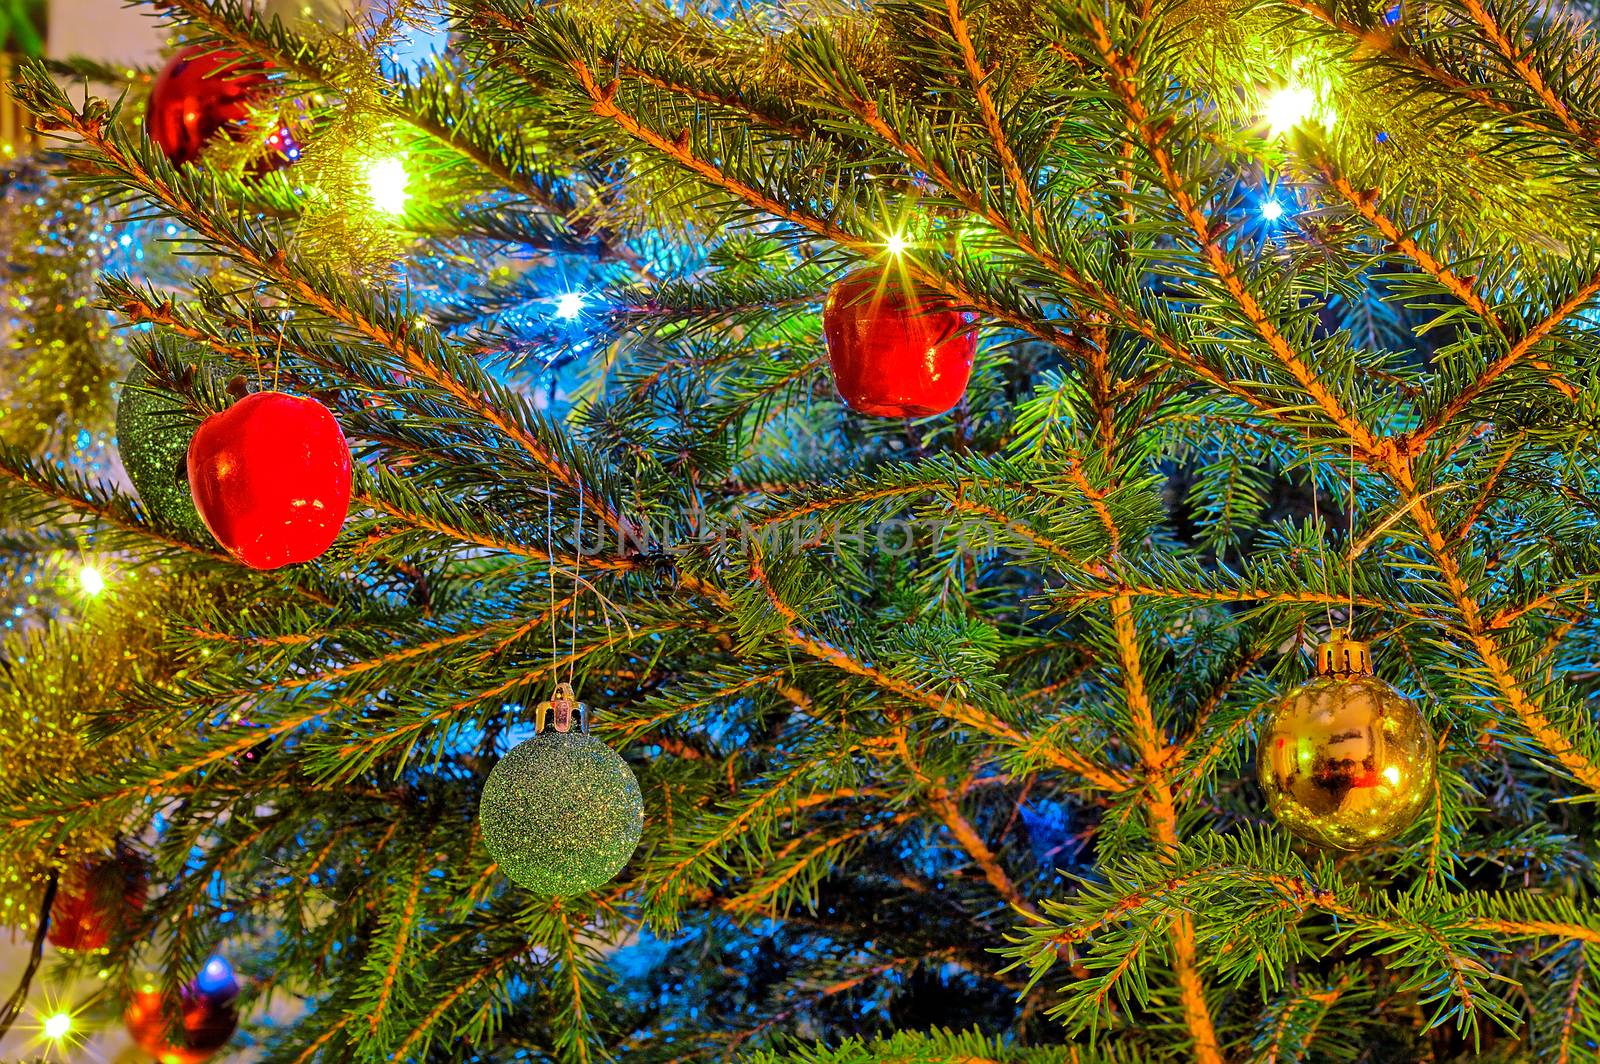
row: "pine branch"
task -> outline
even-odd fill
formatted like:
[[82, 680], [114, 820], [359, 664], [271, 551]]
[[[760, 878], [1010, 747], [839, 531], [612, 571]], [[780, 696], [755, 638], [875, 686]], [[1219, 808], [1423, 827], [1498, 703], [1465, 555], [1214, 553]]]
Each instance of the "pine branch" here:
[[1473, 382], [1451, 399], [1448, 404], [1405, 438], [1403, 445], [1407, 453], [1416, 454], [1424, 443], [1456, 417], [1494, 381], [1521, 361], [1529, 358], [1532, 350], [1555, 329], [1570, 319], [1600, 292], [1600, 269], [1595, 269], [1586, 282], [1512, 344], [1502, 356], [1483, 370]]
[[427, 344], [426, 330], [408, 328], [362, 308], [360, 300], [345, 299], [331, 277], [313, 277], [281, 248], [269, 248], [221, 221], [227, 215], [201, 200], [192, 181], [182, 178], [167, 166], [128, 151], [104, 119], [92, 118], [74, 108], [36, 67], [26, 72], [21, 96], [42, 121], [75, 134], [95, 153], [87, 161], [103, 175], [123, 180], [157, 202], [201, 236], [224, 249], [242, 268], [281, 287], [295, 300], [356, 331], [360, 336], [399, 358], [406, 370], [444, 391], [485, 422], [500, 430], [551, 476], [583, 497], [586, 507], [624, 539], [634, 535], [632, 525], [599, 496], [555, 449], [537, 436], [528, 418], [512, 411], [517, 406], [510, 393]]
[[1527, 62], [1519, 46], [1510, 39], [1499, 21], [1480, 0], [1461, 0], [1463, 6], [1515, 73], [1555, 115], [1562, 126], [1573, 134], [1582, 135], [1583, 130], [1533, 66]]
[[1304, 391], [1360, 452], [1370, 455], [1380, 454], [1380, 440], [1338, 400], [1284, 336], [1234, 266], [1216, 236], [1213, 224], [1190, 193], [1173, 157], [1164, 144], [1166, 130], [1156, 123], [1142, 100], [1136, 79], [1136, 66], [1116, 48], [1105, 20], [1091, 13], [1088, 18], [1093, 43], [1106, 68], [1108, 80], [1127, 112], [1130, 130], [1157, 167], [1167, 191], [1212, 272], [1267, 347]]
[[1364, 25], [1341, 13], [1337, 7], [1330, 9], [1319, 0], [1282, 0], [1285, 6], [1304, 15], [1341, 34], [1352, 44], [1382, 56], [1399, 68], [1417, 76], [1430, 85], [1499, 113], [1523, 128], [1542, 133], [1577, 132], [1589, 146], [1600, 146], [1600, 129], [1573, 130], [1559, 117], [1555, 125], [1542, 122], [1525, 108], [1506, 101], [1494, 93], [1498, 85], [1484, 86], [1447, 69], [1415, 48], [1397, 32], [1385, 26]]
[[[1173, 749], [1157, 725], [1146, 689], [1131, 601], [1126, 595], [1112, 600], [1111, 612], [1135, 745], [1146, 774], [1147, 813], [1155, 839], [1165, 851], [1178, 847], [1177, 818], [1169, 778]], [[1198, 967], [1194, 923], [1188, 916], [1179, 916], [1170, 925], [1170, 940], [1184, 1018], [1192, 1036], [1195, 1055], [1200, 1064], [1222, 1064], [1223, 1057]]]
[[1028, 899], [1022, 895], [993, 852], [972, 824], [962, 813], [947, 789], [935, 784], [926, 795], [926, 800], [959, 845], [980, 868], [986, 881], [1014, 908], [1028, 914], [1034, 914], [1036, 910]]
[[[570, 67], [598, 115], [613, 121], [627, 133], [715, 187], [720, 188], [768, 214], [808, 230], [865, 257], [877, 257], [882, 242], [853, 233], [832, 222], [814, 216], [776, 200], [752, 186], [728, 174], [713, 163], [696, 155], [686, 143], [681, 143], [651, 129], [615, 102], [619, 89], [615, 83], [600, 85], [586, 62], [576, 59]], [[997, 320], [1003, 321], [1069, 351], [1080, 351], [1083, 343], [1071, 334], [1033, 318], [1024, 317], [916, 263], [908, 261], [907, 268], [912, 277], [934, 291], [942, 292], [964, 305], [972, 306]], [[504, 23], [506, 30], [516, 28]]]
[[994, 71], [984, 71], [972, 40], [970, 24], [961, 11], [960, 0], [944, 0], [950, 31], [961, 53], [961, 58], [976, 98], [983, 125], [990, 137], [1016, 198], [1018, 207], [1032, 222], [1036, 230], [1045, 228], [1043, 217], [1033, 200], [1030, 181], [1024, 174], [1004, 129], [989, 86], [989, 81]]
[[[1536, 742], [1576, 779], [1592, 790], [1600, 790], [1600, 762], [1557, 727], [1540, 705], [1528, 696], [1481, 615], [1479, 603], [1466, 584], [1453, 548], [1448, 544], [1428, 502], [1420, 500], [1412, 510], [1413, 518], [1421, 529], [1443, 578], [1460, 608], [1467, 634], [1507, 703]], [[1403, 491], [1414, 492], [1414, 485], [1404, 484]]]
[[[1028, 737], [993, 715], [971, 704], [922, 692], [911, 685], [857, 660], [846, 652], [812, 637], [800, 626], [798, 614], [779, 598], [764, 574], [758, 553], [752, 551], [749, 561], [751, 576], [778, 614], [788, 623], [781, 634], [788, 643], [820, 661], [864, 679], [902, 698], [999, 740], [1031, 756], [1036, 756], [1101, 788], [1114, 792], [1126, 789], [1127, 783], [1118, 775], [1074, 753]], [[694, 581], [703, 593], [721, 598], [727, 609], [726, 598], [699, 581]]]

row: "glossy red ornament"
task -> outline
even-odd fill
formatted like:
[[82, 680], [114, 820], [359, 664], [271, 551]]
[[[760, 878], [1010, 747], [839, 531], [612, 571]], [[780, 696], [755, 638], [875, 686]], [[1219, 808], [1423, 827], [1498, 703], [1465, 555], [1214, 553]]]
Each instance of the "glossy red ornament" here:
[[[192, 45], [175, 54], [156, 79], [147, 103], [146, 127], [150, 136], [173, 163], [183, 166], [198, 160], [209, 141], [219, 133], [238, 139], [250, 136], [251, 107], [268, 92], [270, 64], [260, 60], [245, 60], [239, 51], [213, 50], [209, 45]], [[266, 137], [260, 158], [250, 167], [254, 172], [265, 173], [286, 165], [298, 158], [299, 148], [289, 130], [281, 124]]]
[[239, 561], [252, 568], [266, 570], [315, 559], [324, 553], [339, 533], [351, 502], [351, 455], [340, 426], [328, 409], [317, 401], [276, 392], [246, 395], [226, 410], [206, 418], [193, 437], [187, 455], [189, 484], [196, 507], [209, 532]]
[[148, 876], [143, 860], [129, 850], [83, 863], [63, 873], [51, 911], [48, 941], [58, 949], [78, 951], [103, 951], [115, 936], [129, 929], [144, 906], [148, 891]]
[[[214, 957], [197, 979], [184, 987], [174, 1000], [150, 987], [135, 993], [124, 1014], [125, 1025], [133, 1042], [161, 1064], [202, 1064], [228, 1043], [237, 1029], [238, 1015], [235, 1003], [239, 988], [225, 962]], [[218, 964], [222, 970], [220, 977], [207, 979]]]
[[961, 401], [969, 379], [978, 341], [972, 315], [893, 270], [866, 268], [845, 276], [830, 289], [823, 314], [824, 335], [836, 386], [846, 403], [858, 413], [886, 417], [919, 417], [947, 412]]

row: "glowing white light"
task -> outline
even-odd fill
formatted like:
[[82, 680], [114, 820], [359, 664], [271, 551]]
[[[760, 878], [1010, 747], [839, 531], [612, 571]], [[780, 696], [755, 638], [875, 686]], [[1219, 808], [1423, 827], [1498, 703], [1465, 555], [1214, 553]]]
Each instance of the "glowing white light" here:
[[566, 320], [571, 320], [576, 318], [583, 312], [585, 301], [581, 293], [566, 293], [559, 297], [556, 306], [555, 315], [559, 318]]
[[1285, 133], [1296, 127], [1319, 116], [1318, 97], [1311, 89], [1301, 85], [1291, 84], [1279, 89], [1266, 99], [1263, 110], [1263, 117], [1274, 135]]
[[391, 215], [399, 215], [405, 211], [410, 194], [407, 190], [408, 177], [402, 158], [391, 156], [370, 161], [366, 169], [367, 189], [374, 208]]
[[47, 1017], [44, 1022], [43, 1031], [46, 1038], [53, 1041], [59, 1041], [72, 1032], [73, 1023], [71, 1015], [65, 1012], [57, 1012]]
[[886, 242], [885, 247], [888, 253], [893, 256], [897, 256], [904, 252], [908, 246], [906, 240], [898, 233], [889, 236]]
[[91, 597], [97, 596], [105, 590], [105, 579], [102, 573], [95, 567], [91, 565], [85, 565], [78, 571], [78, 581], [82, 590]]
[[1275, 200], [1268, 200], [1261, 205], [1261, 213], [1263, 218], [1270, 222], [1279, 220], [1284, 215], [1284, 208], [1281, 203]]

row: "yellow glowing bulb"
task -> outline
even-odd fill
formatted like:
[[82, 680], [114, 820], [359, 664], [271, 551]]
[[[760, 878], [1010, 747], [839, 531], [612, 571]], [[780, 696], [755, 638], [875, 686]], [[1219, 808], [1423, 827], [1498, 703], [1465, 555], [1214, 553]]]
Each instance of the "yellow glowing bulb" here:
[[893, 256], [897, 256], [904, 252], [908, 246], [907, 243], [899, 233], [890, 235], [887, 240], [885, 246], [888, 253]]
[[85, 565], [78, 571], [78, 581], [81, 588], [88, 596], [95, 597], [102, 593], [105, 588], [105, 580], [103, 574], [95, 567], [91, 565]]
[[1391, 765], [1385, 768], [1382, 773], [1383, 778], [1391, 785], [1398, 785], [1400, 781], [1400, 771], [1397, 766]]
[[53, 1041], [59, 1041], [72, 1032], [73, 1022], [71, 1015], [65, 1012], [57, 1012], [47, 1017], [44, 1022], [43, 1031], [46, 1038]]
[[372, 160], [366, 168], [367, 189], [372, 202], [379, 211], [393, 215], [403, 214], [410, 194], [407, 190], [408, 177], [403, 159], [393, 156]]
[[1285, 133], [1317, 116], [1319, 111], [1317, 96], [1310, 88], [1292, 83], [1279, 89], [1265, 100], [1263, 116], [1273, 134]]

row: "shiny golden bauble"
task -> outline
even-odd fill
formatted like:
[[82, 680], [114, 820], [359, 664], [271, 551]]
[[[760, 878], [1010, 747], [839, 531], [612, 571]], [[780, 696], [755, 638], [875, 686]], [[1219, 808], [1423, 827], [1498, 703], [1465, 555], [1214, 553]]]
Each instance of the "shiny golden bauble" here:
[[1431, 799], [1437, 759], [1434, 736], [1424, 715], [1394, 688], [1374, 675], [1368, 647], [1337, 632], [1320, 650], [1318, 676], [1287, 695], [1270, 716], [1258, 746], [1257, 775], [1272, 814], [1293, 833], [1322, 847], [1354, 851], [1394, 837], [1411, 824]]

